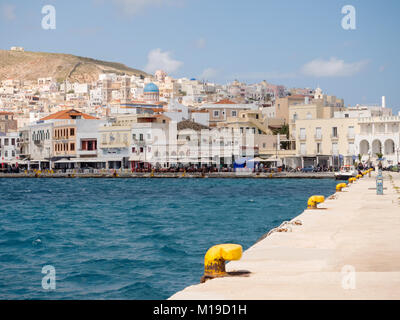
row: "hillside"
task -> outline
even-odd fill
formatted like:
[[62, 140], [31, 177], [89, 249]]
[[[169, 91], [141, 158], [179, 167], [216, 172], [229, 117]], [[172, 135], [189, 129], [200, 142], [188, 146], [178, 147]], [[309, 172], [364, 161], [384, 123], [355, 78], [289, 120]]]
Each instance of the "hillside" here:
[[0, 50], [0, 80], [11, 79], [34, 80], [41, 77], [52, 77], [58, 81], [63, 81], [67, 79], [72, 82], [89, 82], [97, 80], [100, 73], [112, 73], [132, 75], [146, 75], [146, 73], [140, 70], [130, 68], [120, 63], [102, 61], [89, 58], [76, 56], [69, 54], [34, 52], [20, 52], [4, 50]]

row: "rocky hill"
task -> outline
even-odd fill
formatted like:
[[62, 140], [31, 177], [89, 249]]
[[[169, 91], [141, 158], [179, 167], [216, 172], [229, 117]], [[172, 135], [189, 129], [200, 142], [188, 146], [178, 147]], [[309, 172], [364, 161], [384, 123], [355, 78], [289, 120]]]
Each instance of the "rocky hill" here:
[[91, 82], [97, 80], [100, 73], [111, 73], [133, 75], [148, 75], [144, 72], [136, 69], [130, 68], [120, 63], [102, 61], [84, 57], [76, 56], [69, 54], [54, 53], [34, 52], [20, 52], [16, 51], [0, 50], [0, 80], [10, 79], [33, 80], [43, 77], [52, 77], [60, 82], [67, 79], [72, 82]]

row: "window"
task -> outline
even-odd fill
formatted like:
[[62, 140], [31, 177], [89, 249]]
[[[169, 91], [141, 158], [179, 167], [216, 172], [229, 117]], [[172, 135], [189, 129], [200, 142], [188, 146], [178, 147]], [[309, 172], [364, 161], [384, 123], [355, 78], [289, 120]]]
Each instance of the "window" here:
[[349, 114], [346, 113], [345, 116], [345, 118], [349, 118]]
[[338, 143], [332, 143], [332, 153], [333, 155], [337, 155], [338, 153]]
[[237, 111], [235, 110], [234, 109], [231, 113], [232, 117], [236, 117], [237, 115]]
[[140, 153], [143, 153], [144, 150], [143, 147], [140, 147]]
[[305, 155], [306, 153], [306, 145], [305, 143], [301, 143], [300, 146], [300, 151], [301, 155]]
[[11, 143], [11, 145], [15, 146], [15, 138], [12, 138]]
[[312, 115], [309, 111], [306, 116], [307, 121], [308, 120], [312, 119]]
[[348, 129], [348, 134], [349, 138], [354, 138], [355, 135], [354, 126], [349, 126]]
[[15, 157], [15, 152], [16, 151], [12, 150], [12, 157]]
[[321, 127], [317, 127], [316, 130], [315, 135], [317, 139], [321, 139], [322, 137], [322, 129]]
[[133, 134], [132, 136], [133, 140], [136, 140], [136, 134]]
[[337, 127], [333, 127], [332, 130], [332, 137], [338, 137], [338, 132]]
[[142, 141], [143, 141], [143, 134], [140, 134], [139, 136], [139, 140]]
[[75, 149], [75, 145], [76, 144], [72, 143], [70, 145], [70, 151], [74, 151]]
[[300, 139], [305, 139], [306, 137], [306, 129], [304, 128], [300, 128]]
[[348, 151], [349, 155], [353, 155], [355, 154], [355, 150], [354, 143], [352, 142], [348, 144]]
[[317, 146], [316, 153], [319, 154], [321, 153], [321, 143], [317, 143]]
[[7, 146], [9, 145], [9, 140], [10, 139], [6, 138], [4, 140], [4, 145]]
[[219, 111], [218, 110], [214, 110], [213, 113], [213, 117], [219, 117]]
[[135, 153], [136, 152], [136, 148], [134, 147], [132, 147], [132, 153]]

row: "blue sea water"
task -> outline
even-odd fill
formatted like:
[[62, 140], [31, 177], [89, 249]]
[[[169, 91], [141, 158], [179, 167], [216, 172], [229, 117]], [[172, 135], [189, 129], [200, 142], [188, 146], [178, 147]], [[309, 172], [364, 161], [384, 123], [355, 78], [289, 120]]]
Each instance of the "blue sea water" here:
[[[254, 179], [18, 179], [0, 179], [0, 299], [165, 299], [189, 285], [198, 283], [203, 272], [203, 258], [208, 248], [218, 243], [239, 243], [246, 249], [265, 233], [285, 220], [292, 219], [304, 210], [308, 197], [315, 194], [329, 195], [334, 193], [335, 183], [333, 179], [280, 179], [274, 180]], [[42, 289], [42, 267], [46, 265], [53, 265], [56, 271], [56, 288], [53, 292]]]

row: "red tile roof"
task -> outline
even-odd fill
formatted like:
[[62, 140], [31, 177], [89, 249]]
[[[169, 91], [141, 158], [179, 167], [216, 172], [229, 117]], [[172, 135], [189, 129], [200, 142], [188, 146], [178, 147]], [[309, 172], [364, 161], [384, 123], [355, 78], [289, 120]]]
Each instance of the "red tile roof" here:
[[236, 104], [236, 103], [232, 101], [227, 99], [224, 99], [220, 101], [213, 104]]
[[69, 109], [71, 110], [63, 110], [50, 115], [41, 119], [42, 120], [46, 120], [65, 119], [73, 119], [74, 116], [79, 116], [83, 119], [99, 119], [97, 118], [92, 116], [78, 111], [73, 109]]

